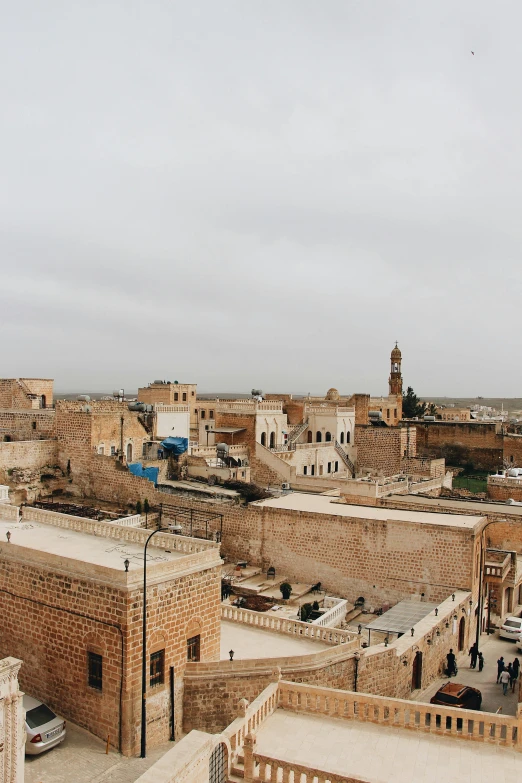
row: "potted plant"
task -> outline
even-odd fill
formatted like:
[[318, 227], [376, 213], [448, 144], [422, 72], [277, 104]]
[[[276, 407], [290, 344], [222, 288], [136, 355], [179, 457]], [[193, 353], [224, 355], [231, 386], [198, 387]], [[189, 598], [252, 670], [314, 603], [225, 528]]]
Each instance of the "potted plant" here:
[[284, 600], [288, 600], [290, 597], [292, 592], [292, 588], [291, 584], [287, 582], [283, 582], [280, 586], [280, 591]]

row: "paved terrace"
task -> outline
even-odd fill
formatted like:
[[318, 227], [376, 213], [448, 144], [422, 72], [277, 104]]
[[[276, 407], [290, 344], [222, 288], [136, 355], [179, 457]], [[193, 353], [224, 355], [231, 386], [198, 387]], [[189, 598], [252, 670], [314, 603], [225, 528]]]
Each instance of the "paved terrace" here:
[[234, 660], [247, 659], [269, 658], [302, 655], [318, 652], [332, 646], [319, 640], [306, 639], [298, 636], [292, 637], [265, 629], [255, 628], [229, 621], [221, 621], [221, 651], [220, 656], [221, 660], [229, 660], [229, 650], [234, 650]]
[[441, 736], [432, 736], [403, 729], [381, 726], [354, 720], [348, 721], [324, 716], [295, 713], [278, 708], [257, 730], [257, 753], [285, 761], [373, 783], [485, 783], [518, 783], [522, 778], [522, 754], [510, 749], [482, 743], [461, 741]]
[[[264, 507], [323, 514], [333, 516], [370, 519], [381, 521], [393, 520], [413, 523], [462, 528], [472, 530], [485, 522], [485, 516], [449, 513], [417, 511], [369, 506], [353, 505], [336, 502], [334, 497], [323, 495], [314, 495], [294, 492], [285, 496], [255, 502], [253, 505]], [[415, 502], [419, 502], [419, 498], [415, 498]]]
[[[82, 518], [30, 507], [24, 508], [22, 521], [3, 518], [3, 508], [0, 503], [0, 542], [7, 542], [7, 532], [11, 539], [3, 549], [5, 556], [26, 560], [47, 567], [57, 567], [78, 577], [93, 578], [123, 587], [132, 588], [141, 585], [143, 578], [144, 546], [150, 531], [118, 524]], [[222, 562], [219, 553], [219, 544], [162, 532], [153, 538], [147, 549], [147, 584], [151, 584], [172, 578], [179, 574], [214, 567]], [[129, 571], [125, 572], [124, 560], [129, 560]]]
[[471, 511], [486, 515], [492, 513], [507, 514], [511, 516], [522, 516], [522, 506], [517, 506], [501, 502], [487, 501], [475, 501], [463, 499], [430, 498], [421, 496], [406, 495], [402, 496], [393, 496], [388, 499], [391, 501], [396, 501], [413, 504], [421, 504], [434, 507], [442, 510], [447, 509], [449, 514], [453, 510], [460, 508], [467, 511]]

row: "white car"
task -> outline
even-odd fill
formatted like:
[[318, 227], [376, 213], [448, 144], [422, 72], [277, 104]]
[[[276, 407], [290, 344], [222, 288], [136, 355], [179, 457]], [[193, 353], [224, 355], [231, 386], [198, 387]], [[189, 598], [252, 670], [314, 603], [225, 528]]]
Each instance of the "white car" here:
[[522, 632], [522, 617], [508, 617], [499, 629], [499, 637], [517, 642]]
[[52, 710], [39, 700], [25, 694], [23, 698], [23, 706], [26, 712], [25, 722], [26, 738], [25, 751], [26, 755], [37, 755], [59, 744], [65, 739], [66, 729], [66, 723], [64, 719], [56, 715]]

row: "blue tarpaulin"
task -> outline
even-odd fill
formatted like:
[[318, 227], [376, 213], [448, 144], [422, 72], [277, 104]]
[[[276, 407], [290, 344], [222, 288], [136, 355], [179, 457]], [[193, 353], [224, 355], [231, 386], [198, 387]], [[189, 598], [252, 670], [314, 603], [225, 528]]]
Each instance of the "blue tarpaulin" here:
[[127, 465], [131, 473], [139, 477], [145, 478], [154, 483], [155, 487], [157, 485], [157, 481], [159, 472], [159, 467], [148, 467], [144, 468], [142, 463], [134, 463]]
[[180, 455], [187, 451], [188, 447], [188, 439], [180, 437], [168, 437], [160, 444], [164, 449], [167, 453], [175, 455]]

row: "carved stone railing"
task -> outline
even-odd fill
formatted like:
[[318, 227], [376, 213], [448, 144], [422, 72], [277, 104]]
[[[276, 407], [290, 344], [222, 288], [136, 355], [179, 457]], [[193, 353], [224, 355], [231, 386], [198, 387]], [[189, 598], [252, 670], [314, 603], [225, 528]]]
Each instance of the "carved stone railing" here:
[[520, 728], [521, 717], [474, 711], [352, 692], [336, 690], [303, 684], [281, 681], [279, 689], [279, 707], [283, 709], [350, 720], [375, 723], [384, 726], [414, 730], [455, 738], [495, 744], [522, 750], [522, 740]]
[[265, 721], [277, 708], [279, 683], [276, 681], [267, 686], [251, 704], [245, 707], [244, 714], [235, 719], [224, 731], [223, 734], [230, 742], [233, 754], [236, 754], [243, 746], [246, 735], [253, 731], [257, 730], [261, 723]]
[[[113, 522], [98, 521], [27, 506], [23, 510], [23, 521], [33, 521], [104, 537], [117, 539], [144, 545], [151, 531], [139, 528], [119, 526], [119, 520]], [[157, 533], [154, 538], [154, 546], [179, 552], [188, 555], [220, 547], [215, 542], [176, 535], [168, 533]]]
[[276, 783], [280, 781], [291, 781], [290, 774], [293, 773], [293, 780], [300, 783], [361, 783], [360, 779], [339, 775], [296, 763], [265, 756], [255, 752], [251, 755], [250, 775], [247, 776], [245, 766], [245, 783]]
[[268, 613], [263, 613], [221, 604], [221, 619], [244, 624], [251, 626], [306, 639], [320, 641], [330, 645], [338, 645], [353, 641], [357, 642], [357, 634], [336, 628], [326, 627], [312, 623], [308, 623], [297, 620], [293, 620]]
[[335, 627], [337, 623], [339, 623], [344, 620], [347, 610], [347, 601], [344, 599], [337, 599], [332, 598], [328, 599], [325, 599], [325, 607], [328, 601], [332, 604], [329, 608], [327, 607], [328, 610], [310, 624], [315, 625], [325, 627]]
[[0, 503], [0, 518], [7, 521], [11, 521], [18, 522], [20, 518], [20, 509], [16, 506], [11, 505], [7, 503]]

